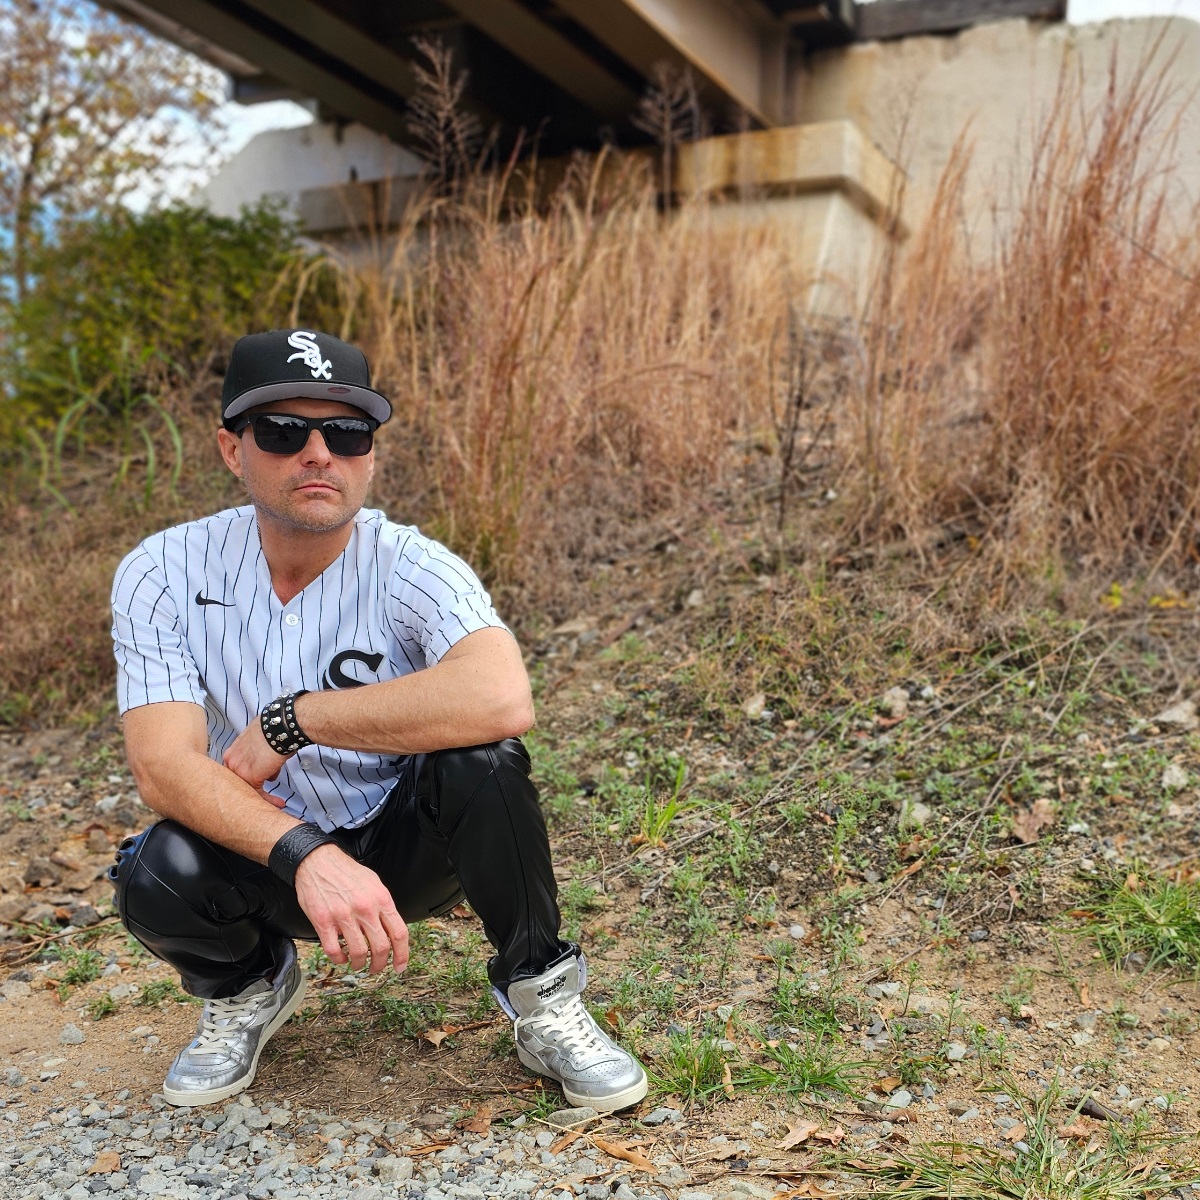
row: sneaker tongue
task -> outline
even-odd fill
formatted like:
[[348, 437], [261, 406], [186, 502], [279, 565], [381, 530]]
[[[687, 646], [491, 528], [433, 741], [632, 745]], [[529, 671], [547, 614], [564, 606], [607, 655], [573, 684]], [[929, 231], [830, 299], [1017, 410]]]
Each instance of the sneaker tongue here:
[[508, 999], [519, 1017], [527, 1017], [580, 992], [581, 984], [578, 960], [572, 957], [537, 977], [519, 980], [511, 984], [508, 989]]

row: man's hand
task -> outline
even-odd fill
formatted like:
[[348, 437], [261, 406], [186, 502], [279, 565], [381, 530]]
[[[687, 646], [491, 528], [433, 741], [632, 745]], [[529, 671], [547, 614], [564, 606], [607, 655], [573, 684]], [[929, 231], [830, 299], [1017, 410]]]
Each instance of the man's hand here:
[[403, 971], [408, 962], [408, 939], [407, 926], [397, 911], [390, 894], [377, 875], [331, 844], [319, 847], [304, 858], [297, 869], [295, 882], [298, 900], [314, 926], [326, 955], [337, 964], [350, 963], [354, 970], [361, 970], [369, 958], [371, 974], [377, 974], [386, 967], [391, 955], [393, 970]]
[[282, 808], [285, 802], [262, 789], [264, 783], [277, 777], [286, 759], [268, 745], [258, 720], [254, 719], [238, 736], [223, 755], [223, 765], [252, 787], [277, 808]]

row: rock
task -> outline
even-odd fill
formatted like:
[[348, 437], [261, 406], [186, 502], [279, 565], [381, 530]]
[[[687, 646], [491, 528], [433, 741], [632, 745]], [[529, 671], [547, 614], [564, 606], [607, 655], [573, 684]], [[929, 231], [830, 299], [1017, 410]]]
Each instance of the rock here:
[[921, 827], [929, 821], [933, 814], [931, 808], [922, 802], [905, 797], [901, 810], [899, 821], [899, 827], [902, 831]]
[[901, 1110], [906, 1109], [912, 1104], [914, 1097], [908, 1090], [900, 1089], [893, 1093], [886, 1101], [884, 1105], [884, 1109]]
[[953, 1099], [948, 1102], [947, 1107], [948, 1112], [954, 1116], [960, 1116], [964, 1113], [972, 1109], [972, 1105], [970, 1101], [958, 1099]]
[[983, 927], [979, 927], [968, 931], [968, 938], [971, 943], [976, 943], [988, 940], [990, 936], [989, 930]]
[[965, 1060], [969, 1052], [967, 1046], [960, 1042], [951, 1042], [946, 1046], [945, 1055], [948, 1062], [960, 1062]]
[[374, 1170], [380, 1181], [386, 1184], [397, 1184], [412, 1179], [414, 1166], [413, 1161], [409, 1158], [394, 1156], [388, 1156], [383, 1158], [375, 1160]]
[[698, 608], [703, 604], [705, 594], [702, 588], [694, 588], [689, 593], [684, 602], [686, 607], [691, 608]]
[[52, 886], [58, 884], [61, 879], [61, 873], [48, 858], [36, 857], [31, 859], [23, 875], [24, 882], [29, 886], [40, 887]]
[[59, 1040], [61, 1044], [68, 1045], [80, 1045], [84, 1043], [86, 1039], [82, 1030], [72, 1023], [69, 1023], [61, 1029]]
[[32, 994], [32, 989], [27, 982], [16, 980], [9, 980], [0, 986], [0, 992], [8, 1002], [16, 1002], [29, 998]]
[[55, 924], [58, 918], [54, 907], [45, 903], [35, 903], [32, 907], [28, 908], [22, 919], [27, 924], [34, 925]]
[[1177, 791], [1187, 787], [1190, 781], [1190, 777], [1188, 771], [1177, 763], [1171, 763], [1164, 769], [1161, 779], [1161, 786], [1164, 791]]
[[879, 702], [881, 711], [887, 716], [897, 720], [908, 715], [910, 700], [907, 689], [898, 686], [889, 689], [884, 693]]
[[548, 1124], [555, 1128], [566, 1129], [576, 1128], [598, 1118], [600, 1113], [589, 1107], [572, 1107], [553, 1112], [546, 1119]]
[[797, 923], [789, 926], [788, 934], [790, 938], [797, 941], [802, 940], [807, 936], [807, 932], [804, 926]]
[[12, 895], [0, 900], [0, 923], [11, 925], [22, 920], [25, 914], [31, 906], [30, 899], [24, 895]]
[[1152, 1053], [1159, 1055], [1171, 1047], [1171, 1043], [1168, 1039], [1161, 1037], [1153, 1037], [1147, 1044], [1147, 1050]]
[[752, 719], [760, 718], [763, 714], [766, 708], [766, 695], [762, 692], [758, 692], [753, 695], [742, 704], [742, 710], [746, 716]]
[[129, 998], [133, 993], [133, 987], [128, 984], [122, 983], [116, 985], [108, 990], [108, 995], [112, 1000], [117, 1002]]
[[70, 910], [70, 923], [78, 927], [83, 928], [97, 924], [105, 918], [89, 903], [81, 903]]
[[1197, 715], [1197, 709], [1195, 701], [1191, 699], [1186, 699], [1156, 715], [1153, 719], [1154, 724], [1174, 727], [1190, 732], [1200, 728], [1200, 719]]
[[673, 1124], [682, 1122], [684, 1118], [679, 1111], [669, 1107], [660, 1107], [641, 1118], [641, 1124], [648, 1126], [660, 1126], [668, 1122]]
[[980, 1115], [978, 1107], [970, 1107], [957, 1116], [956, 1119], [959, 1123], [965, 1123], [976, 1118]]
[[87, 848], [89, 852], [97, 854], [109, 854], [112, 850], [112, 843], [103, 829], [93, 827], [89, 832], [87, 842]]
[[1096, 1013], [1092, 1012], [1084, 1012], [1074, 1016], [1074, 1022], [1079, 1029], [1093, 1032], [1096, 1028], [1098, 1019]]
[[933, 1014], [943, 1014], [949, 1012], [949, 1001], [941, 997], [936, 997], [923, 994], [914, 994], [909, 997], [908, 1002], [909, 1011], [921, 1016]]

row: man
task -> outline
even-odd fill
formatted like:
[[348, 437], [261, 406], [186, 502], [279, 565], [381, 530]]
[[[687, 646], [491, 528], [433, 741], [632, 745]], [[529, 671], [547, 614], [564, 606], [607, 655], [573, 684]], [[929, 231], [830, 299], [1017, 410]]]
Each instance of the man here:
[[570, 1103], [609, 1112], [640, 1101], [648, 1089], [641, 1065], [599, 1030], [580, 998], [587, 974], [577, 946], [563, 941], [546, 831], [519, 736], [533, 724], [532, 699], [520, 652], [472, 570], [437, 543], [362, 506], [373, 473], [373, 431], [392, 414], [389, 401], [373, 389], [362, 351], [326, 334], [297, 329], [249, 335], [235, 345], [224, 383], [218, 445], [225, 464], [246, 488], [250, 504], [152, 535], [120, 564], [113, 588], [113, 632], [127, 753], [142, 799], [164, 819], [122, 846], [111, 872], [121, 921], [147, 948], [179, 970], [185, 989], [207, 999], [196, 1037], [173, 1061], [162, 1094], [176, 1106], [218, 1103], [250, 1086], [265, 1042], [300, 1005], [305, 985], [293, 938], [316, 939], [334, 963], [403, 970], [408, 958], [407, 922], [445, 912], [466, 896], [496, 952], [487, 965], [495, 996], [514, 1021], [517, 1056], [528, 1068], [559, 1081]]

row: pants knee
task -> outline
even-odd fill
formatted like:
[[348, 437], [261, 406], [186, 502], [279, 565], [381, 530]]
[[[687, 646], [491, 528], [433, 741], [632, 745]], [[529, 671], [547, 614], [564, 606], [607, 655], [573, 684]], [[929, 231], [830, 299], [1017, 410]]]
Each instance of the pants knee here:
[[479, 793], [487, 782], [495, 776], [500, 787], [511, 792], [530, 793], [536, 802], [536, 791], [529, 782], [530, 758], [522, 742], [516, 738], [508, 738], [499, 742], [442, 750], [429, 755], [427, 768], [432, 774], [434, 804], [444, 820], [448, 815], [452, 823]]
[[[231, 894], [229, 875], [217, 851], [208, 841], [175, 822], [166, 819], [121, 844], [115, 865], [108, 872], [116, 890], [115, 901], [119, 916], [128, 929], [132, 924], [144, 929], [184, 933], [190, 926], [203, 927], [216, 915], [218, 897], [226, 907]], [[227, 919], [241, 914], [222, 914]]]

